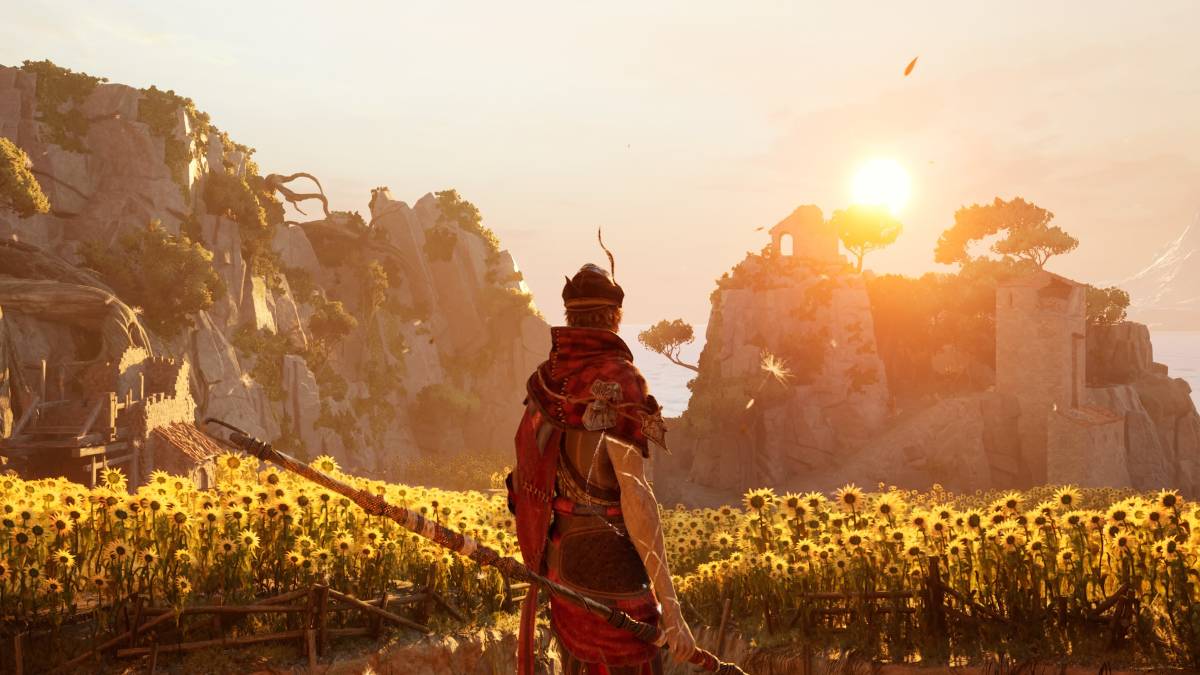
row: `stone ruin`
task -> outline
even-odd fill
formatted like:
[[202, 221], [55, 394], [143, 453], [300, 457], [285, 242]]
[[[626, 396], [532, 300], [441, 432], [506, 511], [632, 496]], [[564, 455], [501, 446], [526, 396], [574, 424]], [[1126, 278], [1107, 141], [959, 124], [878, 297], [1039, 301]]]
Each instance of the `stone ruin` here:
[[151, 356], [143, 347], [129, 347], [117, 363], [101, 360], [89, 362], [68, 361], [9, 364], [9, 380], [17, 385], [14, 409], [18, 414], [7, 438], [0, 439], [0, 457], [25, 477], [62, 476], [94, 487], [101, 472], [108, 467], [121, 467], [132, 485], [139, 485], [154, 469], [188, 475], [202, 487], [210, 483], [211, 469], [207, 461], [221, 449], [194, 426], [195, 406], [189, 387], [190, 369], [188, 363], [169, 358]]
[[[719, 284], [689, 411], [672, 425], [672, 455], [662, 459], [658, 473], [665, 499], [727, 499], [730, 494], [765, 485], [781, 490], [826, 489], [849, 482], [870, 486], [881, 483], [921, 489], [938, 483], [956, 492], [1070, 483], [1091, 487], [1177, 488], [1191, 495], [1200, 494], [1200, 422], [1186, 381], [1169, 376], [1166, 366], [1154, 362], [1148, 328], [1142, 324], [1087, 325], [1086, 285], [1043, 271], [1007, 281], [996, 288], [996, 375], [977, 378], [977, 391], [936, 399], [922, 409], [895, 411], [875, 346], [872, 311], [861, 277], [838, 265], [837, 242], [816, 206], [804, 206], [771, 229], [772, 244], [760, 256], [749, 256], [736, 272], [753, 283]], [[744, 404], [750, 392], [741, 381], [753, 376], [761, 350], [798, 354], [810, 335], [820, 335], [828, 346], [823, 370], [811, 382], [794, 382], [772, 401], [712, 410], [713, 390], [729, 401]], [[725, 423], [697, 434], [688, 414], [726, 415]], [[809, 293], [824, 286], [827, 304], [813, 311]], [[776, 265], [790, 252], [797, 264]]]
[[837, 234], [828, 221], [824, 219], [821, 209], [814, 205], [804, 205], [795, 209], [789, 216], [772, 227], [769, 232], [772, 239], [771, 251], [774, 256], [788, 256], [809, 260], [819, 264], [826, 263], [837, 264], [846, 262], [839, 251]]
[[[1168, 377], [1166, 366], [1153, 363], [1148, 329], [1143, 325], [1126, 322], [1112, 326], [1087, 326], [1085, 285], [1043, 271], [1002, 284], [997, 291], [996, 391], [1016, 399], [1020, 412], [1017, 423], [1024, 484], [1069, 483], [1090, 487], [1129, 486], [1144, 490], [1175, 486], [1193, 495], [1200, 491], [1195, 465], [1200, 449], [1200, 422], [1191, 403], [1186, 382]], [[1125, 348], [1124, 353], [1102, 354], [1115, 335], [1139, 342]], [[1156, 421], [1147, 410], [1162, 410]], [[1142, 363], [1128, 361], [1134, 354]]]
[[[815, 205], [802, 206], [771, 229], [772, 243], [761, 256], [750, 255], [730, 278], [723, 279], [713, 297], [713, 312], [708, 324], [705, 347], [688, 414], [722, 421], [709, 430], [675, 422], [670, 433], [672, 456], [664, 458], [663, 475], [685, 475], [698, 484], [740, 490], [767, 485], [783, 485], [837, 463], [845, 448], [861, 446], [886, 418], [888, 406], [886, 374], [876, 346], [870, 303], [863, 277], [853, 273], [839, 252], [837, 238]], [[781, 360], [791, 372], [785, 385], [773, 381], [761, 365], [766, 354]]]

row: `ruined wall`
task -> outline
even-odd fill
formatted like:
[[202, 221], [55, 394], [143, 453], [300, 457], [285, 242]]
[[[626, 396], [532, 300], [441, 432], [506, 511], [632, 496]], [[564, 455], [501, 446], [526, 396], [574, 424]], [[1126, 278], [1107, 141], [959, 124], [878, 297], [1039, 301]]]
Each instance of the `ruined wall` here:
[[784, 238], [788, 238], [791, 248], [791, 256], [809, 260], [821, 264], [838, 264], [844, 261], [839, 252], [838, 236], [832, 225], [826, 221], [820, 208], [814, 205], [803, 205], [794, 210], [789, 216], [771, 228], [772, 246], [775, 255], [785, 255]]
[[1082, 285], [1042, 270], [1037, 273], [1002, 283], [997, 292], [996, 327], [996, 391], [1017, 397], [1021, 409], [1020, 426], [1022, 464], [1029, 473], [1022, 484], [1041, 484], [1047, 481], [1047, 458], [1046, 425], [1047, 415], [1057, 409], [1071, 409], [1082, 405], [1085, 369], [1086, 294]]
[[1084, 487], [1129, 486], [1131, 479], [1128, 469], [1123, 416], [1103, 408], [1081, 407], [1072, 409], [1062, 408], [1052, 412], [1047, 419], [1047, 482], [1054, 484], [1072, 484]]

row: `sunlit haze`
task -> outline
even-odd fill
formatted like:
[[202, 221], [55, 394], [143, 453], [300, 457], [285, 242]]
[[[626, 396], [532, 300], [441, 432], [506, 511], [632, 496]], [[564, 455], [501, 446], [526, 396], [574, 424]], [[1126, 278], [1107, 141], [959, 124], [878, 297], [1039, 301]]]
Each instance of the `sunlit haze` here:
[[[912, 195], [898, 215], [905, 228], [896, 244], [867, 258], [868, 270], [912, 272], [934, 269], [932, 246], [961, 205], [1021, 196], [1055, 212], [1056, 223], [1081, 239], [1079, 250], [1052, 260], [1051, 268], [1085, 281], [1118, 280], [1141, 268], [1190, 221], [1200, 204], [1200, 54], [1194, 45], [1200, 5], [1190, 0], [1147, 3], [1091, 2], [728, 3], [688, 1], [649, 3], [207, 3], [201, 12], [164, 2], [7, 3], [0, 26], [0, 64], [39, 58], [136, 86], [159, 85], [189, 96], [235, 139], [254, 147], [263, 170], [318, 174], [337, 209], [366, 211], [370, 188], [385, 184], [410, 204], [427, 192], [454, 187], [475, 204], [518, 261], [548, 319], [559, 321], [562, 277], [584, 262], [603, 260], [594, 233], [602, 225], [628, 296], [626, 316], [636, 323], [676, 317], [705, 322], [714, 279], [769, 241], [763, 232], [801, 204], [816, 203], [827, 215], [852, 203], [854, 174], [874, 158], [891, 159], [911, 175]], [[914, 56], [920, 59], [908, 77], [902, 71]]]
[[885, 206], [894, 214], [898, 214], [909, 200], [911, 191], [911, 180], [906, 170], [896, 160], [886, 159], [872, 159], [863, 165], [854, 175], [852, 191], [853, 201], [858, 204]]

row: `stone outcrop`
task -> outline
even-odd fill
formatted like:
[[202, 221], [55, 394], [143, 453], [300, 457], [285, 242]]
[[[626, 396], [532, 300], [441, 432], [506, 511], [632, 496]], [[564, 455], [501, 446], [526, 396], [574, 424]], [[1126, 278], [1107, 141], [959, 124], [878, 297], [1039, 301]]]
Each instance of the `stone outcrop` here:
[[[210, 169], [244, 180], [266, 212], [275, 208], [273, 195], [263, 193], [249, 149], [235, 144], [175, 94], [94, 81], [63, 71], [0, 67], [0, 131], [33, 157], [33, 169], [51, 203], [52, 213], [24, 219], [0, 211], [0, 236], [8, 252], [32, 263], [0, 266], [0, 284], [10, 288], [0, 349], [9, 374], [45, 359], [51, 363], [88, 359], [69, 323], [86, 332], [101, 331], [109, 358], [136, 344], [159, 356], [181, 359], [192, 394], [171, 404], [194, 406], [194, 417], [220, 417], [268, 440], [285, 437], [300, 454], [332, 453], [346, 468], [388, 472], [420, 452], [511, 451], [511, 431], [519, 415], [524, 379], [549, 352], [548, 328], [537, 313], [514, 260], [482, 226], [473, 207], [450, 192], [424, 196], [411, 206], [393, 198], [385, 187], [371, 194], [369, 224], [350, 212], [327, 212], [323, 220], [297, 224], [268, 213], [265, 253], [254, 223], [239, 223], [237, 206], [205, 204]], [[212, 265], [226, 288], [183, 334], [169, 339], [143, 332], [136, 310], [125, 306], [100, 279], [78, 268], [80, 243], [109, 244], [153, 219], [170, 235], [188, 235], [212, 253]], [[61, 112], [80, 111], [88, 122], [77, 130], [52, 128], [38, 109], [39, 77], [59, 77], [71, 93]], [[358, 323], [346, 333], [314, 335], [309, 324], [317, 310], [346, 313]], [[14, 379], [0, 379], [0, 430], [29, 397], [10, 394]], [[454, 238], [451, 249], [432, 251], [426, 236], [435, 229]], [[417, 433], [422, 424], [436, 433]]]
[[[121, 84], [102, 83], [74, 107], [87, 119], [86, 132], [81, 140], [86, 152], [74, 152], [51, 141], [45, 124], [39, 121], [37, 75], [20, 69], [0, 66], [0, 134], [11, 139], [31, 157], [35, 174], [52, 206], [52, 213], [22, 220], [10, 213], [0, 213], [0, 239], [16, 235], [23, 241], [54, 249], [66, 241], [92, 239], [110, 242], [118, 232], [131, 225], [141, 226], [153, 219], [159, 220], [176, 232], [182, 216], [190, 210], [164, 159], [167, 139], [151, 134], [146, 123], [139, 121], [139, 106], [145, 95], [141, 90]], [[187, 132], [185, 125], [176, 129], [171, 140], [182, 140]]]
[[1149, 329], [1144, 325], [1133, 322], [1124, 322], [1114, 325], [1089, 327], [1087, 341], [1088, 348], [1087, 395], [1090, 403], [1123, 416], [1125, 431], [1125, 455], [1130, 484], [1140, 489], [1151, 489], [1167, 485], [1178, 487], [1191, 494], [1200, 493], [1200, 421], [1187, 381], [1170, 376], [1167, 366], [1154, 361]]
[[837, 248], [831, 232], [802, 230], [804, 226], [824, 225], [817, 207], [802, 207], [774, 230], [776, 240], [785, 235], [805, 243], [788, 256], [775, 244], [760, 255], [752, 255], [718, 283], [691, 405], [671, 436], [672, 451], [680, 453], [691, 480], [703, 485], [739, 490], [758, 485], [793, 486], [825, 468], [842, 464], [865, 444], [887, 416], [888, 398], [885, 372], [876, 349], [870, 304], [863, 280], [842, 261], [830, 262], [828, 252]]
[[276, 438], [280, 432], [280, 427], [261, 385], [253, 380], [243, 369], [239, 356], [226, 335], [206, 312], [200, 312], [196, 318], [196, 328], [191, 332], [187, 355], [195, 365], [195, 389], [199, 393], [197, 418], [216, 417], [225, 420], [261, 438]]
[[834, 472], [819, 472], [810, 478], [813, 487], [854, 482], [865, 485], [884, 483], [914, 489], [927, 489], [936, 483], [953, 492], [967, 493], [1016, 483], [1019, 462], [1018, 403], [1014, 397], [991, 392], [944, 399], [896, 421], [869, 442], [863, 450]]
[[[827, 489], [848, 482], [922, 489], [937, 484], [955, 492], [1026, 487], [1044, 483], [1072, 483], [1085, 486], [1128, 486], [1145, 491], [1169, 487], [1199, 495], [1200, 423], [1186, 380], [1170, 377], [1165, 366], [1155, 362], [1149, 330], [1144, 324], [1088, 325], [1085, 286], [1043, 270], [1000, 282], [996, 294], [995, 386], [945, 398], [937, 395], [897, 413], [890, 409], [886, 381], [860, 374], [883, 371], [871, 339], [873, 320], [859, 276], [803, 256], [779, 256], [780, 233], [799, 237], [809, 250], [826, 250], [822, 231], [782, 233], [783, 222], [772, 246], [762, 256], [751, 256], [719, 281], [698, 376], [686, 415], [671, 422], [669, 440], [675, 454], [658, 460], [656, 477], [668, 502], [691, 501], [714, 505], [750, 487], [766, 484], [779, 490]], [[769, 353], [782, 357], [794, 376], [784, 385], [765, 373], [762, 356]]]
[[1130, 384], [1148, 376], [1165, 372], [1165, 368], [1154, 364], [1153, 351], [1149, 328], [1144, 324], [1128, 321], [1114, 325], [1088, 327], [1086, 343], [1086, 379], [1088, 387], [1101, 387], [1117, 384]]
[[321, 399], [320, 390], [315, 377], [302, 357], [292, 354], [283, 356], [282, 377], [282, 385], [284, 394], [283, 413], [289, 421], [291, 427], [297, 429], [302, 446], [314, 450], [324, 450], [323, 435], [311, 422], [319, 418], [321, 410]]

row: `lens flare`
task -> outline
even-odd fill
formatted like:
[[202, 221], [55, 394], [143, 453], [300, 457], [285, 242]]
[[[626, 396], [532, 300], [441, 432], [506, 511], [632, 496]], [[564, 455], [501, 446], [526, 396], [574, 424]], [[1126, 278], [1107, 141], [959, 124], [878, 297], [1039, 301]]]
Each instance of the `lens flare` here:
[[907, 171], [896, 160], [879, 158], [869, 161], [860, 168], [854, 177], [852, 187], [852, 196], [855, 203], [867, 205], [884, 205], [895, 215], [909, 200], [911, 185]]

